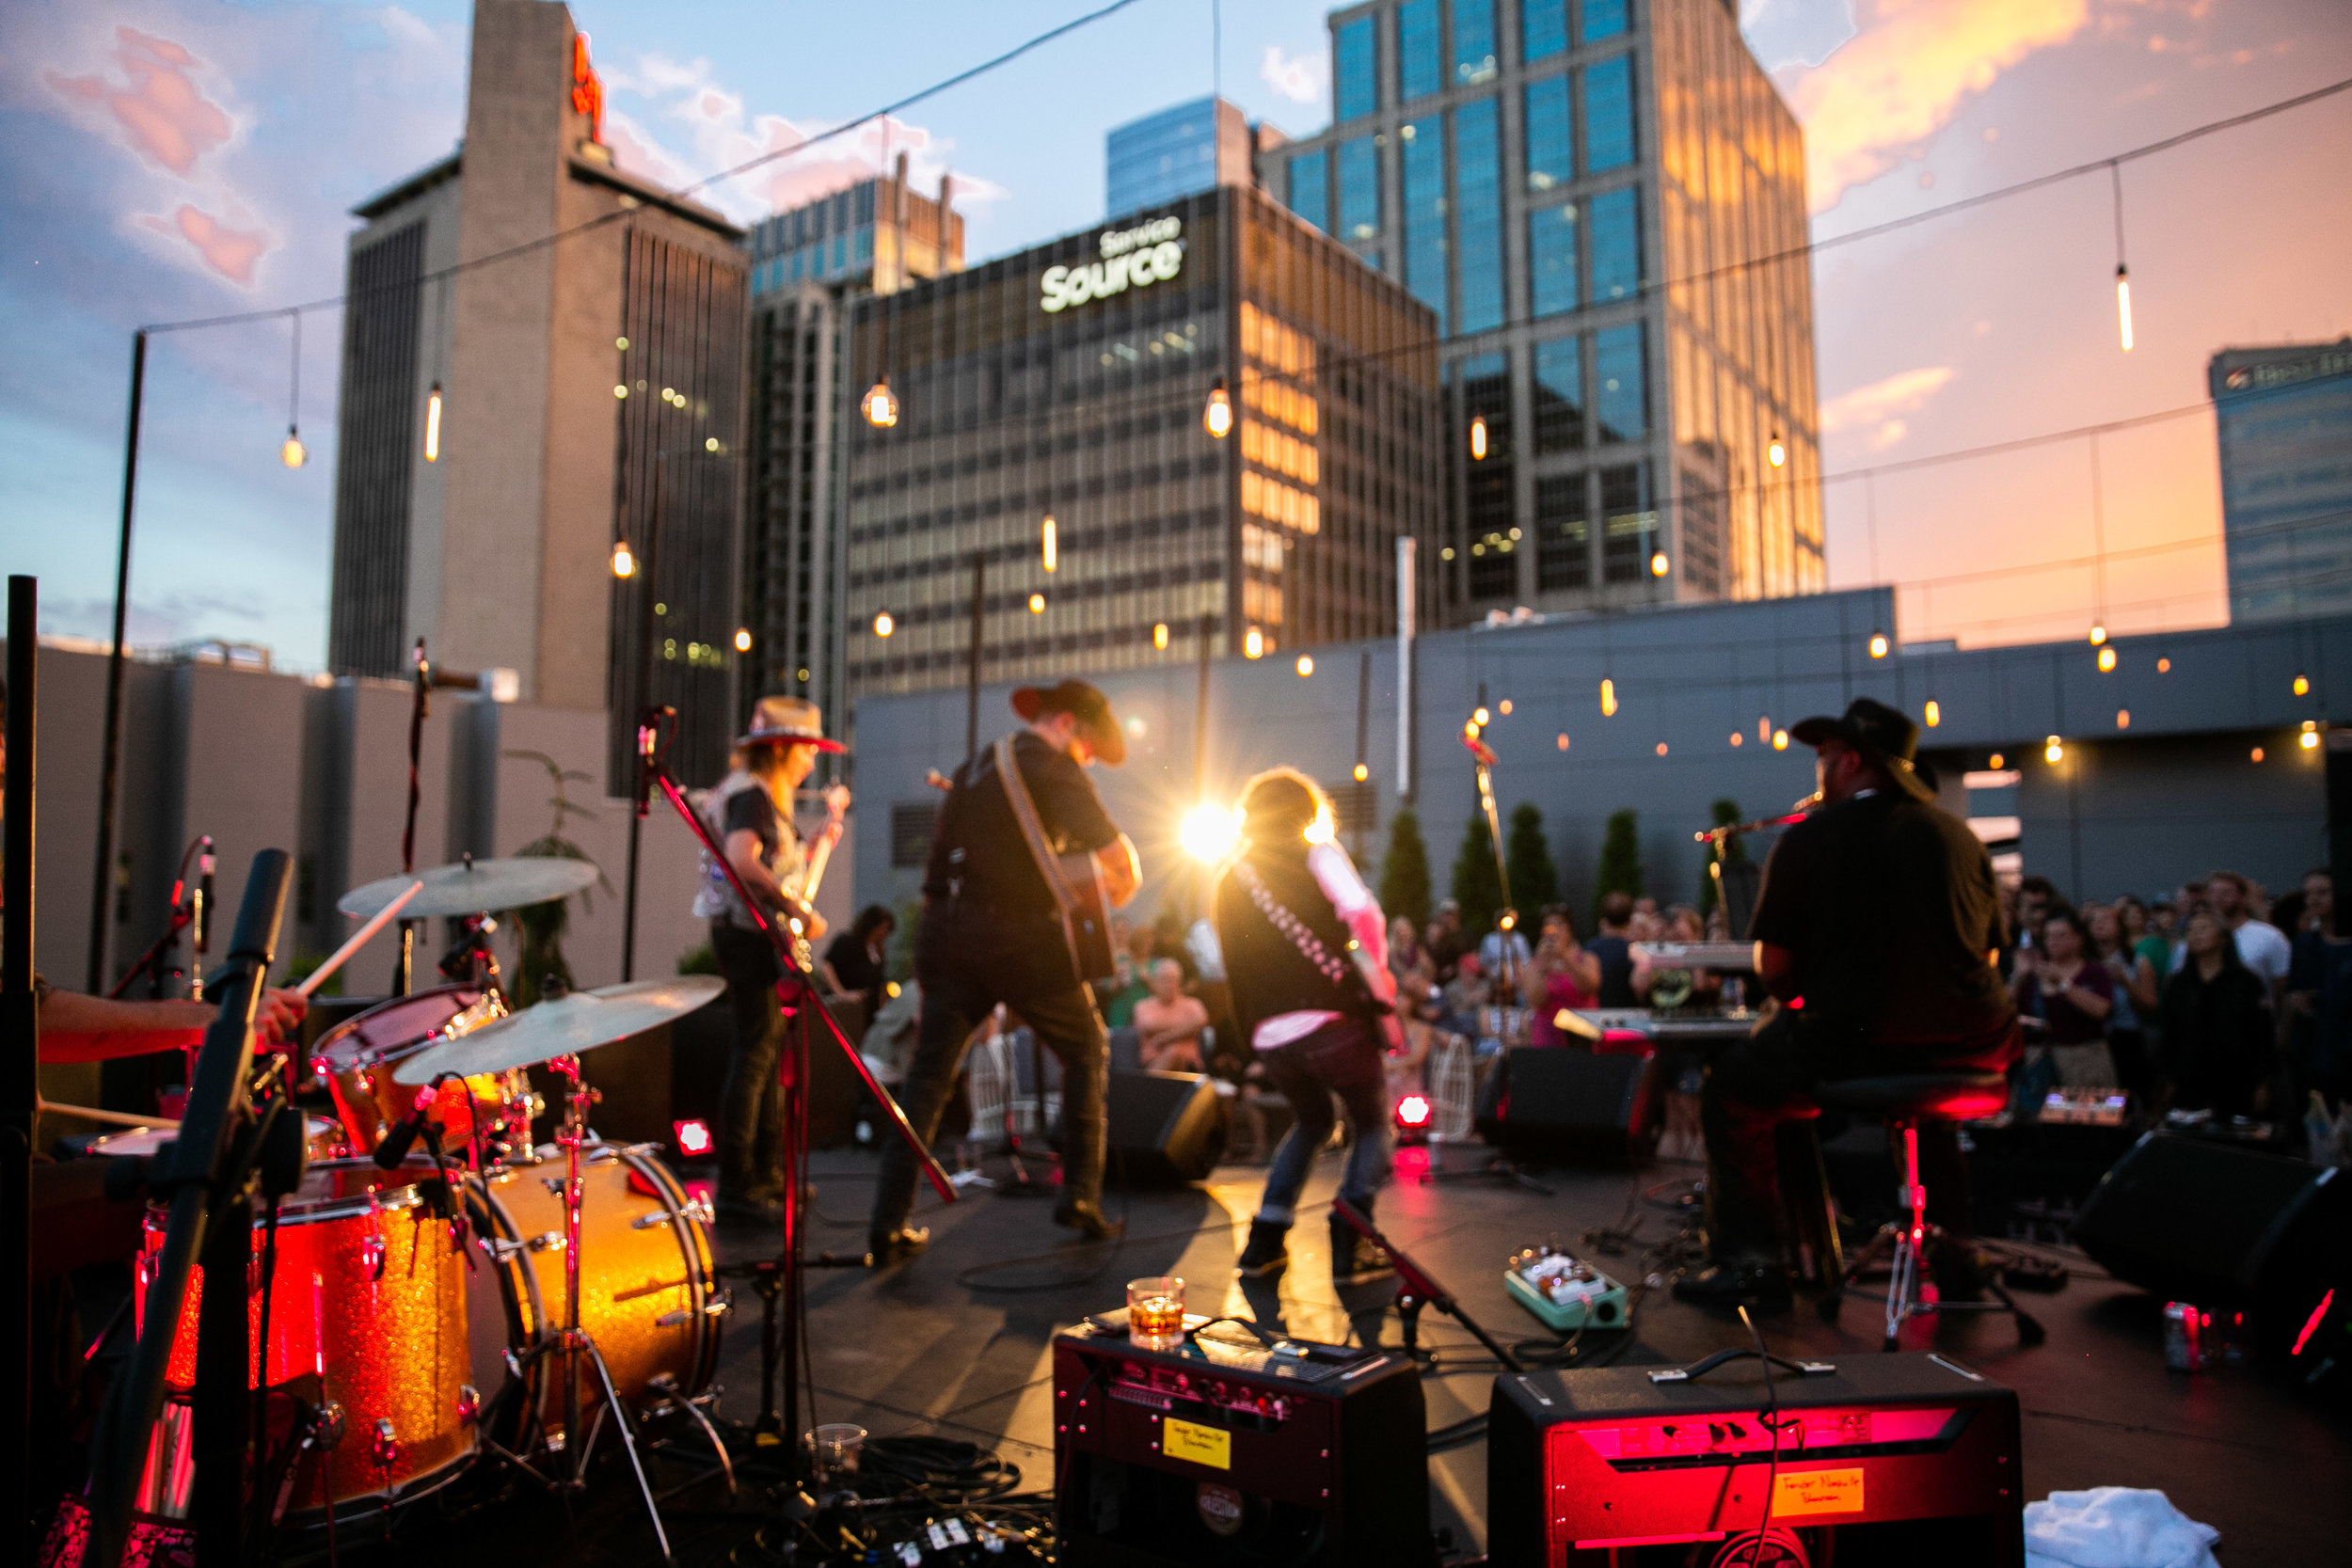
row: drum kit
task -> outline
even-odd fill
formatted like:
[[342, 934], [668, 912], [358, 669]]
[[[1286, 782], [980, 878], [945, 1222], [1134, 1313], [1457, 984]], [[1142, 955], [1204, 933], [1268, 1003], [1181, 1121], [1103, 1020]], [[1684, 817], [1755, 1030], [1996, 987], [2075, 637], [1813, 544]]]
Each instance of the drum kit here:
[[[419, 881], [401, 914], [463, 921], [467, 976], [350, 1016], [314, 1042], [308, 1060], [337, 1115], [304, 1118], [308, 1164], [294, 1192], [256, 1214], [246, 1288], [252, 1388], [267, 1391], [271, 1442], [283, 1457], [264, 1477], [280, 1528], [333, 1528], [338, 1511], [391, 1510], [439, 1490], [487, 1462], [557, 1487], [580, 1487], [597, 1438], [609, 1425], [626, 1449], [665, 1559], [669, 1545], [636, 1445], [634, 1423], [661, 1411], [683, 1413], [728, 1467], [726, 1449], [696, 1401], [709, 1387], [730, 1297], [718, 1284], [707, 1202], [691, 1196], [650, 1146], [604, 1143], [588, 1126], [596, 1092], [582, 1081], [581, 1055], [695, 1011], [724, 989], [715, 977], [638, 982], [575, 993], [511, 1011], [487, 948], [485, 911], [515, 908], [578, 891], [596, 872], [580, 862], [519, 860], [468, 863], [356, 889], [338, 907], [364, 917]], [[186, 1291], [135, 1507], [152, 1522], [188, 1519], [199, 1275]], [[545, 1109], [527, 1075], [535, 1067], [563, 1083], [563, 1104], [550, 1142], [533, 1144], [532, 1123]], [[168, 1215], [151, 1209], [135, 1294], [142, 1320]], [[140, 1131], [99, 1141], [99, 1154], [155, 1154], [167, 1134]]]

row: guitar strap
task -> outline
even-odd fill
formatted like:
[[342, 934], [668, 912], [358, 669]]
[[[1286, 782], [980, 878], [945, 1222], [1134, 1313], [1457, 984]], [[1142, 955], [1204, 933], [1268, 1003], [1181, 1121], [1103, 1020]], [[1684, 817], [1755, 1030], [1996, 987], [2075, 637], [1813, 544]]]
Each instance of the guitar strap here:
[[1080, 967], [1074, 921], [1077, 910], [1076, 901], [1060, 874], [1058, 863], [1048, 843], [1033, 800], [1015, 760], [1014, 737], [1009, 735], [995, 742], [993, 751], [996, 769], [1014, 816], [1034, 863], [1054, 899], [1073, 972]]

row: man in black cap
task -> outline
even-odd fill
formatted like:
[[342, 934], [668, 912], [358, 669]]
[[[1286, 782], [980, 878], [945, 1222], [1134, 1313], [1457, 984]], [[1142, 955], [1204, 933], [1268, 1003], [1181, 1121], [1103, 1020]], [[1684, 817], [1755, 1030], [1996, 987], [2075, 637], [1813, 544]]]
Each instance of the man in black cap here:
[[[1842, 717], [1807, 719], [1789, 733], [1817, 750], [1818, 806], [1783, 834], [1768, 858], [1751, 929], [1765, 987], [1781, 1006], [1758, 1032], [1711, 1061], [1703, 1099], [1711, 1266], [1677, 1283], [1677, 1295], [1697, 1301], [1786, 1299], [1789, 1287], [1781, 1249], [1775, 1134], [1779, 1123], [1805, 1112], [1804, 1091], [1823, 1080], [1942, 1070], [2003, 1070], [2018, 1053], [2018, 1022], [1995, 964], [2006, 937], [1988, 853], [1965, 824], [1941, 808], [1913, 765], [1917, 729], [1903, 714], [1867, 698], [1854, 701]], [[1965, 1169], [1950, 1125], [1930, 1122], [1919, 1129], [1923, 1181], [1946, 1222], [1965, 1228]]]
[[[957, 769], [940, 814], [924, 882], [925, 905], [916, 944], [915, 968], [923, 997], [916, 1050], [904, 1076], [901, 1100], [914, 1130], [927, 1145], [934, 1137], [967, 1043], [977, 1022], [1000, 1003], [1018, 1015], [1062, 1063], [1063, 1185], [1054, 1220], [1097, 1240], [1118, 1232], [1099, 1207], [1105, 1145], [1107, 1037], [1090, 991], [1065, 938], [1058, 900], [1041, 871], [997, 765], [998, 749], [989, 747]], [[1098, 759], [1116, 767], [1124, 760], [1124, 738], [1104, 694], [1085, 682], [1067, 680], [1050, 689], [1017, 689], [1011, 705], [1027, 725], [1009, 738], [1009, 749], [1047, 846], [1055, 855], [1091, 854], [1111, 905], [1125, 904], [1140, 883], [1136, 852], [1107, 815], [1084, 769]], [[920, 1251], [929, 1230], [908, 1228], [918, 1172], [910, 1150], [894, 1139], [886, 1145], [869, 1230], [869, 1250], [877, 1266]]]

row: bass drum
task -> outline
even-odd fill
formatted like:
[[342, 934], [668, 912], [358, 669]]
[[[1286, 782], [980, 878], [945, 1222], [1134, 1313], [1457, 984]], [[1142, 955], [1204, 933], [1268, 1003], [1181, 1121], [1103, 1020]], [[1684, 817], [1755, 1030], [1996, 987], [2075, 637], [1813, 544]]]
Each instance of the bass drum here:
[[[388, 1126], [407, 1117], [420, 1091], [395, 1083], [392, 1070], [408, 1056], [506, 1016], [509, 1010], [499, 994], [470, 986], [450, 985], [392, 999], [342, 1022], [317, 1040], [311, 1051], [311, 1070], [328, 1084], [351, 1148], [359, 1154], [374, 1150]], [[485, 1139], [527, 1139], [529, 1119], [538, 1108], [522, 1069], [442, 1083], [430, 1118], [451, 1158], [457, 1158], [479, 1124]]]
[[[690, 1196], [649, 1147], [591, 1142], [582, 1148], [580, 1324], [596, 1341], [622, 1401], [639, 1405], [649, 1383], [666, 1373], [681, 1397], [702, 1392], [715, 1371], [729, 1297], [717, 1284], [707, 1206]], [[528, 1163], [503, 1164], [468, 1181], [469, 1219], [485, 1262], [466, 1276], [477, 1386], [502, 1390], [490, 1404], [493, 1439], [517, 1451], [536, 1446], [532, 1427], [550, 1433], [563, 1427], [562, 1359], [550, 1352], [530, 1354], [563, 1329], [567, 1309], [562, 1150], [547, 1144]], [[583, 1364], [581, 1411], [592, 1414], [602, 1396], [593, 1366]]]

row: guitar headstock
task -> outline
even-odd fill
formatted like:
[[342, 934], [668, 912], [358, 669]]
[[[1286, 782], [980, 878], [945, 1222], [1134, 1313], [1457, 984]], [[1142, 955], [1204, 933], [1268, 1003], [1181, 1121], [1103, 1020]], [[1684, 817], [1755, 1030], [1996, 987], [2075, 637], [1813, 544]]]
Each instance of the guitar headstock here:
[[822, 797], [830, 820], [837, 825], [843, 818], [851, 801], [851, 792], [845, 784], [836, 781], [825, 789]]

